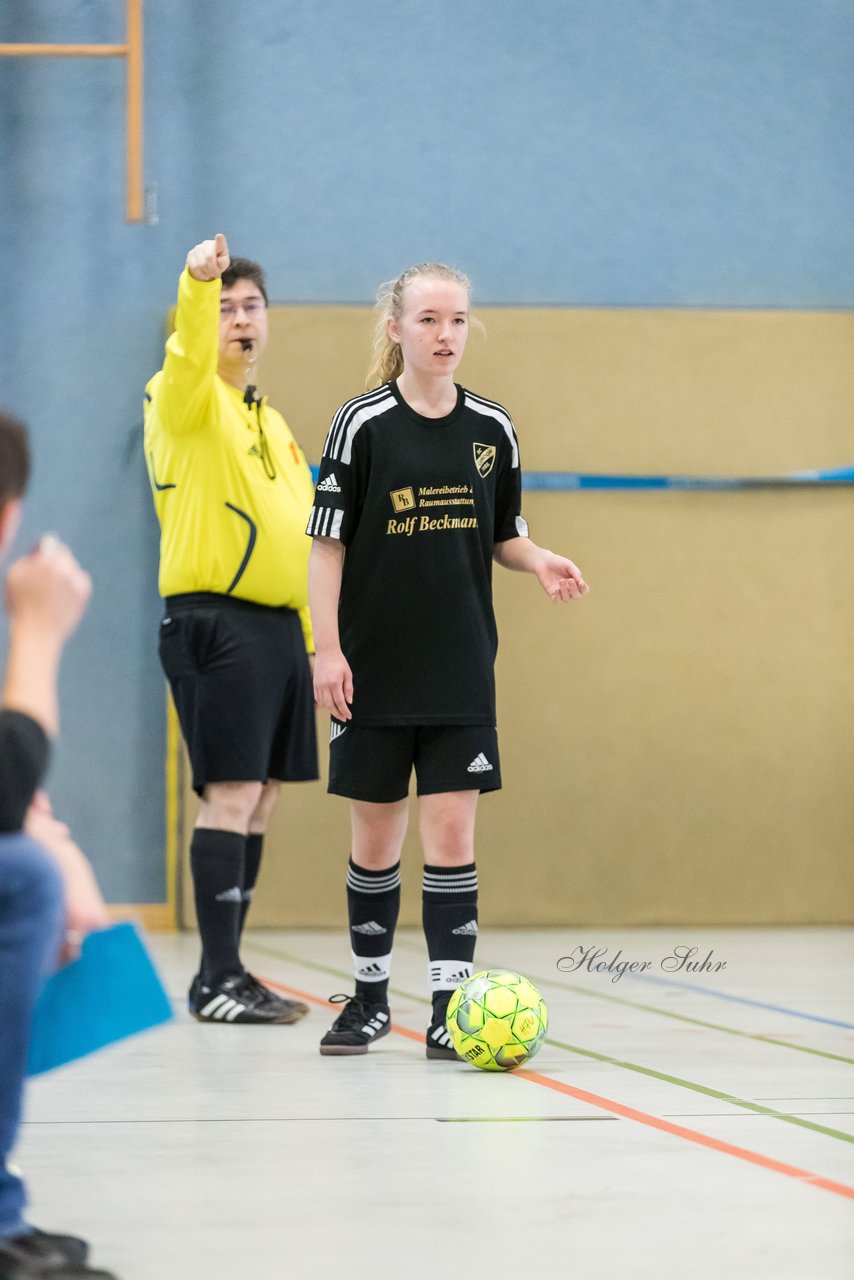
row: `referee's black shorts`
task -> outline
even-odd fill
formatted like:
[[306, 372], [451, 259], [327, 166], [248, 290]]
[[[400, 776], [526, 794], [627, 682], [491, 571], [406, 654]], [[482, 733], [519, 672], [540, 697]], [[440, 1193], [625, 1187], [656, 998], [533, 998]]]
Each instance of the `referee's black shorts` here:
[[293, 609], [270, 607], [211, 593], [192, 593], [167, 598], [159, 636], [159, 656], [170, 686], [192, 766], [193, 788], [200, 795], [209, 783], [251, 781], [304, 781], [318, 778], [313, 687], [299, 616]]

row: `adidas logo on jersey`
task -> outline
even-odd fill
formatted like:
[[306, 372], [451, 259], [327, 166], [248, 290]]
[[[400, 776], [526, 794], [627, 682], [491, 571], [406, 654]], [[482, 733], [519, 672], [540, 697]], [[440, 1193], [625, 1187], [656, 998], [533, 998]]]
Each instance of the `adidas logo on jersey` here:
[[473, 773], [480, 773], [493, 770], [492, 764], [488, 761], [483, 753], [479, 753], [477, 757], [469, 765], [467, 771]]
[[477, 921], [473, 919], [465, 924], [452, 930], [452, 934], [463, 936], [476, 936], [478, 933], [478, 928]]
[[346, 732], [346, 725], [331, 721], [330, 726], [330, 744]]
[[378, 924], [377, 922], [372, 921], [359, 925], [351, 926], [353, 932], [371, 936], [378, 936], [387, 933], [387, 929]]
[[332, 473], [316, 486], [317, 492], [332, 493], [341, 493], [341, 488], [337, 482], [335, 475]]
[[216, 895], [216, 900], [222, 902], [230, 902], [241, 903], [243, 899], [242, 891], [237, 885]]

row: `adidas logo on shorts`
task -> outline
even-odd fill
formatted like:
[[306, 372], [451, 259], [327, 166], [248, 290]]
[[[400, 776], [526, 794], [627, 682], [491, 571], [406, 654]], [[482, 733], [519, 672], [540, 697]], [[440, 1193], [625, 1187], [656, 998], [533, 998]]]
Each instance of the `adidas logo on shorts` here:
[[316, 491], [327, 493], [341, 493], [341, 488], [336, 479], [334, 473], [332, 473], [328, 476], [316, 486]]
[[373, 921], [358, 925], [351, 926], [353, 932], [371, 936], [378, 936], [387, 933], [387, 929]]
[[340, 724], [334, 721], [330, 721], [330, 744], [338, 738], [346, 731], [346, 725]]
[[483, 753], [479, 753], [477, 757], [469, 765], [467, 771], [473, 773], [480, 773], [493, 770], [492, 764], [488, 761]]

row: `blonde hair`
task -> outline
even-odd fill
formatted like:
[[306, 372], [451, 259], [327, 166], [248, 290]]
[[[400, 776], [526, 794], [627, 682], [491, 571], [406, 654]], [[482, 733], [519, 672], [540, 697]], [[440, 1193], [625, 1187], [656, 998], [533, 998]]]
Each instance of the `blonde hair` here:
[[366, 379], [366, 386], [370, 389], [397, 378], [403, 372], [403, 357], [400, 345], [392, 340], [388, 332], [389, 319], [399, 320], [403, 310], [405, 289], [415, 278], [434, 278], [459, 283], [471, 294], [471, 283], [467, 276], [454, 268], [438, 263], [422, 263], [406, 269], [396, 280], [385, 281], [377, 291], [376, 318], [373, 345], [373, 360]]

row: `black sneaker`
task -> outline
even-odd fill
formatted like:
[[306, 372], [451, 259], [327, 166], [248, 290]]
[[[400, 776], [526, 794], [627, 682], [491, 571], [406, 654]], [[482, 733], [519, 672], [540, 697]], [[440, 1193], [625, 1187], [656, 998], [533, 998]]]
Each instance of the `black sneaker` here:
[[240, 973], [212, 986], [204, 985], [198, 976], [194, 979], [190, 989], [188, 1003], [189, 1012], [197, 1021], [249, 1024], [281, 1024], [296, 1021], [303, 1013], [291, 1011], [290, 1002], [269, 999], [270, 993], [246, 973]]
[[309, 1006], [301, 1001], [291, 999], [280, 995], [267, 987], [251, 974], [247, 972], [245, 976], [263, 997], [266, 1003], [283, 1012], [287, 1012], [289, 1016], [281, 1020], [285, 1022], [295, 1022], [309, 1013]]
[[68, 1260], [62, 1252], [47, 1245], [41, 1253], [31, 1236], [17, 1237], [15, 1241], [0, 1240], [0, 1277], [4, 1280], [43, 1280], [48, 1277], [52, 1280], [118, 1280], [114, 1273], [88, 1267], [84, 1262], [78, 1263]]
[[390, 1011], [387, 1004], [371, 1004], [358, 995], [351, 996], [339, 994], [330, 997], [330, 1003], [343, 1003], [344, 1007], [332, 1027], [323, 1037], [320, 1043], [320, 1055], [357, 1055], [367, 1053], [369, 1045], [391, 1031]]
[[431, 1023], [426, 1034], [426, 1055], [427, 1059], [444, 1060], [461, 1060], [455, 1050], [451, 1038], [444, 1021]]
[[34, 1228], [26, 1234], [14, 1237], [4, 1242], [10, 1244], [35, 1259], [40, 1259], [43, 1263], [60, 1261], [75, 1264], [85, 1264], [89, 1254], [89, 1244], [81, 1238], [64, 1234], [50, 1233]]

